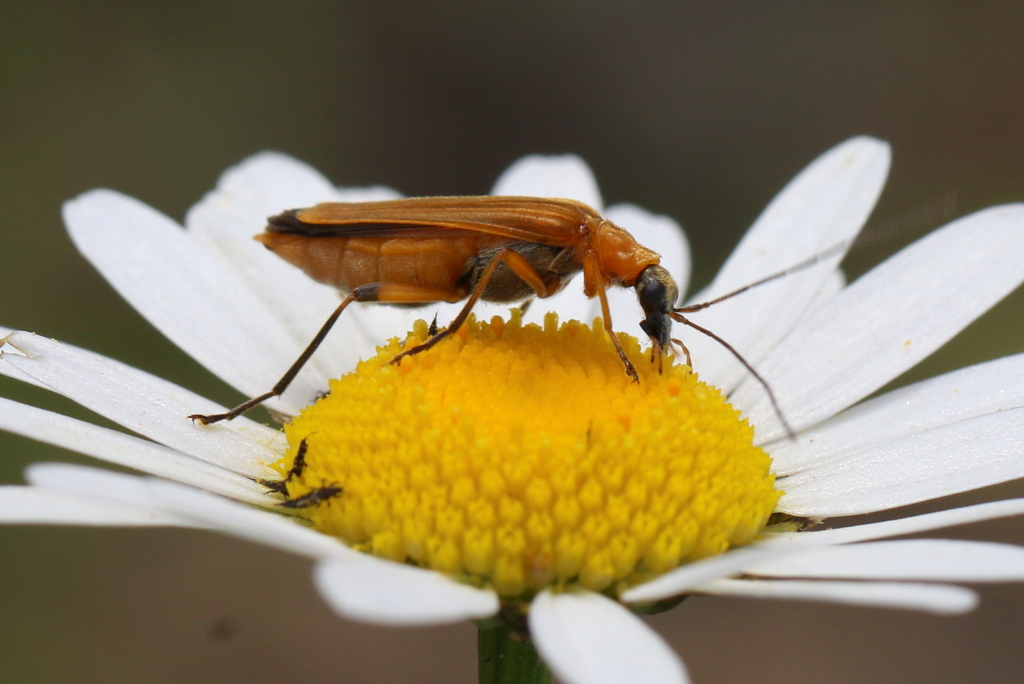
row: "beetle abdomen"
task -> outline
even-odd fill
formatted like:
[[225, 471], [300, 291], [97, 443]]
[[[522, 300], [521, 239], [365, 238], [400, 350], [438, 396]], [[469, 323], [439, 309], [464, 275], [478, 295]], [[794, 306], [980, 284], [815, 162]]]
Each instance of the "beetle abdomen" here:
[[480, 251], [481, 242], [492, 242], [494, 238], [472, 236], [441, 239], [435, 238], [345, 238], [313, 237], [277, 232], [265, 232], [255, 237], [286, 261], [300, 268], [312, 279], [347, 292], [358, 286], [371, 283], [398, 283], [454, 293], [461, 290], [457, 282], [466, 262]]

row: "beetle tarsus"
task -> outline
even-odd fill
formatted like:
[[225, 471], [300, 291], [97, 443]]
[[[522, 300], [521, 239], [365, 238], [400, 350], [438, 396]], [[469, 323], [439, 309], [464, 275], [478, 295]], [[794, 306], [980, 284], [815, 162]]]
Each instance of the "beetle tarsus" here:
[[426, 341], [409, 349], [403, 351], [396, 355], [389, 363], [393, 365], [399, 363], [401, 359], [410, 356], [429, 350], [431, 348], [443, 339], [453, 334], [456, 328], [450, 327], [435, 334]]
[[188, 417], [193, 420], [197, 420], [204, 425], [209, 425], [216, 422], [233, 419], [271, 398], [282, 395], [323, 341], [341, 314], [350, 303], [357, 300], [358, 295], [354, 293], [348, 295], [328, 318], [313, 339], [298, 358], [280, 379], [270, 391], [253, 398], [224, 413], [211, 415], [193, 414]]
[[187, 416], [190, 420], [197, 421], [203, 425], [208, 425], [225, 420], [230, 420], [239, 416], [270, 398], [278, 395], [284, 390], [278, 391], [275, 386], [275, 389], [251, 399], [224, 413], [204, 415], [205, 414], [194, 414]]

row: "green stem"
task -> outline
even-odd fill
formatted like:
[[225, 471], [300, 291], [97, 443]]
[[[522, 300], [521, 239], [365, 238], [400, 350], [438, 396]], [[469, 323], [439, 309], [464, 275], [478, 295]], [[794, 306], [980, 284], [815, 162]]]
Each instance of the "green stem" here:
[[500, 619], [478, 625], [478, 668], [480, 684], [550, 684], [551, 674], [537, 653], [529, 636]]

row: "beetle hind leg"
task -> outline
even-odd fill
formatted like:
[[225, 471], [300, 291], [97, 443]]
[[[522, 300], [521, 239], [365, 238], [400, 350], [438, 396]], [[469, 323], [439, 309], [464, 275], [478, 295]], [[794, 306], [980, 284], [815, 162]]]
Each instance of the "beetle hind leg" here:
[[364, 302], [378, 302], [396, 304], [424, 304], [441, 301], [454, 302], [461, 300], [464, 293], [451, 292], [401, 284], [384, 282], [367, 284], [357, 287], [349, 294], [328, 318], [314, 338], [297, 359], [270, 391], [257, 396], [224, 413], [207, 415], [194, 414], [187, 417], [206, 425], [235, 418], [270, 399], [282, 395], [323, 341], [341, 314], [353, 301]]

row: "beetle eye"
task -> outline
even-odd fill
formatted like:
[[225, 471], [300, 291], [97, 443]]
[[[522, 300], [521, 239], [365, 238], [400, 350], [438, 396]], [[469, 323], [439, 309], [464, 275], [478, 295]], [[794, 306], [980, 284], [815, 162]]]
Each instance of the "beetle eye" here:
[[639, 303], [645, 312], [650, 313], [662, 311], [666, 303], [666, 286], [661, 282], [653, 278], [645, 281], [637, 290], [637, 295]]

